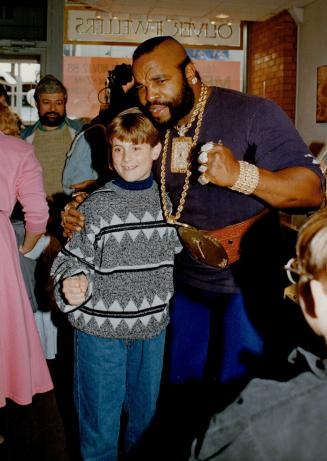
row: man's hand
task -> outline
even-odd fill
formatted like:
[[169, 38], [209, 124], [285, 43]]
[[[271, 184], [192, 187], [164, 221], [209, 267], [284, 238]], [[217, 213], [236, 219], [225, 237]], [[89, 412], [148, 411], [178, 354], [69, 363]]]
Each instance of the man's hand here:
[[[294, 208], [305, 208], [310, 209], [320, 207], [324, 199], [324, 193], [321, 186], [321, 179], [315, 172], [303, 166], [284, 168], [277, 171], [272, 171], [261, 168], [259, 170], [259, 181], [253, 193], [258, 198], [275, 208], [279, 209]], [[230, 149], [222, 144], [207, 143], [206, 148], [201, 150], [198, 160], [200, 164], [200, 171], [206, 180], [200, 184], [212, 183], [222, 187], [232, 187], [238, 179], [240, 174], [240, 164]]]
[[70, 305], [77, 306], [83, 303], [86, 298], [86, 294], [88, 286], [88, 281], [87, 277], [83, 274], [75, 276], [69, 277], [63, 280], [62, 287], [63, 294]]
[[73, 195], [73, 199], [66, 205], [61, 213], [61, 224], [64, 229], [63, 234], [66, 237], [71, 238], [73, 231], [80, 231], [84, 226], [85, 222], [85, 218], [76, 208], [87, 198], [88, 194], [84, 192], [79, 192], [74, 194]]
[[92, 179], [87, 179], [83, 181], [82, 182], [70, 185], [70, 189], [74, 190], [76, 192], [82, 192], [86, 190], [90, 187], [94, 185], [97, 181]]
[[216, 144], [212, 143], [212, 147], [207, 151], [206, 162], [199, 162], [207, 167], [205, 174], [208, 180], [214, 184], [218, 185], [222, 187], [228, 187], [233, 186], [237, 179], [239, 175], [240, 169], [238, 160], [234, 156], [231, 150], [222, 144], [220, 143]]

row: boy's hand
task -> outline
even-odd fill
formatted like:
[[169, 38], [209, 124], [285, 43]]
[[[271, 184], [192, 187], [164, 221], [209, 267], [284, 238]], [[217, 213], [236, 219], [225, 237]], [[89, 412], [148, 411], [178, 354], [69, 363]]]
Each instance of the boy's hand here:
[[88, 281], [87, 277], [83, 274], [75, 276], [69, 277], [63, 280], [62, 285], [62, 290], [64, 294], [66, 299], [70, 305], [77, 306], [83, 303], [86, 298], [86, 294], [88, 286]]
[[66, 237], [71, 238], [73, 231], [80, 231], [84, 227], [85, 221], [85, 217], [76, 208], [87, 198], [88, 194], [84, 192], [79, 192], [73, 195], [73, 199], [66, 205], [61, 213], [61, 224], [64, 229], [63, 234]]

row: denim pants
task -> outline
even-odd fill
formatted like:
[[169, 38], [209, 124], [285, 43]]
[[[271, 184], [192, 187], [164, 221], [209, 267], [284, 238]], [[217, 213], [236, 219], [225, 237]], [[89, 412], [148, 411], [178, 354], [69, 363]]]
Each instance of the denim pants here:
[[150, 424], [155, 414], [161, 379], [165, 337], [165, 331], [153, 338], [144, 340], [122, 340], [97, 337], [75, 330], [74, 381], [74, 397], [79, 423], [81, 453], [84, 461], [116, 461], [118, 456], [118, 441], [120, 434], [120, 425], [122, 410], [127, 413], [127, 422], [124, 437], [124, 447], [127, 454], [135, 447]]

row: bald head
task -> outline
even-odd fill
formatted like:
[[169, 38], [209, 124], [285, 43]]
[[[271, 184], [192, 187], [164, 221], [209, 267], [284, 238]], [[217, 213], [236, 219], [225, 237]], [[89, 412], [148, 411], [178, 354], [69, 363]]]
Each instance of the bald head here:
[[175, 58], [177, 62], [181, 62], [187, 58], [187, 54], [184, 47], [176, 40], [170, 36], [158, 36], [147, 40], [141, 44], [137, 47], [133, 54], [133, 62], [140, 58], [140, 57], [144, 55], [152, 52], [155, 50], [161, 53], [167, 53], [171, 56]]

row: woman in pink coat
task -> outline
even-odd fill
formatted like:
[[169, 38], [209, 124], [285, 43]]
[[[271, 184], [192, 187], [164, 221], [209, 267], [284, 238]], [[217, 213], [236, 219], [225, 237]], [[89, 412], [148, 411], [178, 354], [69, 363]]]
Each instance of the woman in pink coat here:
[[[48, 217], [48, 208], [43, 187], [42, 170], [35, 156], [32, 146], [16, 137], [18, 133], [16, 118], [5, 105], [0, 105], [0, 261], [0, 408], [6, 406], [6, 399], [10, 399], [20, 405], [31, 404], [33, 395], [51, 390], [53, 386], [36, 327], [32, 310], [21, 271], [18, 251], [25, 254], [32, 250], [38, 240], [45, 231]], [[23, 209], [26, 229], [24, 241], [18, 250], [15, 234], [10, 220], [10, 216], [17, 200], [21, 203]]]

